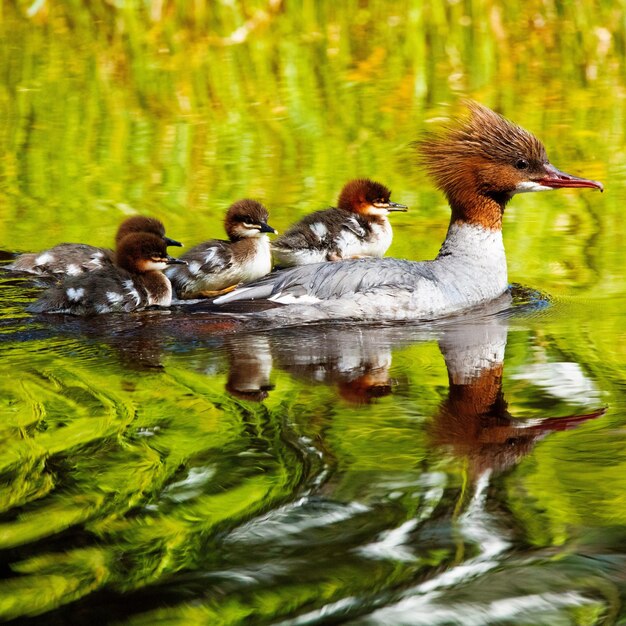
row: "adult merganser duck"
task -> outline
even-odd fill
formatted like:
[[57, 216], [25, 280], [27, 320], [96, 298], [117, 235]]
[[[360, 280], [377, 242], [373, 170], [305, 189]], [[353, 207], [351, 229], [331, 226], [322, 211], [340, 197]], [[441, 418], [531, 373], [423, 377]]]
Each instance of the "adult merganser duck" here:
[[367, 179], [357, 179], [348, 182], [343, 188], [339, 196], [337, 208], [331, 208], [312, 213], [290, 228], [272, 243], [272, 252], [278, 266], [286, 267], [369, 256], [382, 257], [391, 244], [393, 233], [387, 216], [390, 211], [407, 211], [407, 206], [390, 201], [391, 191], [381, 184]]
[[[41, 252], [21, 254], [7, 269], [48, 276], [55, 275], [74, 276], [112, 266], [116, 255], [113, 250], [77, 243], [62, 243]], [[142, 216], [133, 216], [123, 221], [119, 227], [115, 239], [117, 247], [123, 238], [130, 234], [142, 232], [150, 233], [159, 237], [169, 246], [182, 246], [181, 243], [165, 236], [165, 228], [159, 219]]]
[[28, 311], [34, 313], [67, 313], [75, 315], [88, 315], [118, 312], [128, 312], [138, 310], [150, 305], [169, 306], [171, 302], [172, 290], [170, 282], [162, 272], [168, 264], [185, 262], [167, 256], [166, 243], [162, 238], [150, 233], [134, 233], [123, 238], [116, 252], [116, 264], [78, 276], [66, 278], [62, 283], [49, 289], [34, 303], [27, 307]]
[[446, 238], [435, 261], [414, 262], [392, 258], [352, 260], [303, 266], [282, 271], [216, 299], [214, 303], [221, 305], [235, 301], [263, 299], [288, 306], [262, 311], [259, 315], [287, 324], [326, 319], [383, 320], [432, 319], [451, 315], [491, 300], [504, 293], [508, 288], [507, 268], [502, 236], [502, 215], [507, 202], [517, 193], [570, 187], [603, 189], [601, 183], [568, 175], [556, 169], [548, 160], [544, 146], [533, 135], [487, 108], [475, 103], [469, 103], [469, 117], [443, 132], [428, 135], [419, 143], [423, 163], [449, 201], [452, 215]]
[[169, 268], [166, 273], [180, 299], [187, 299], [215, 296], [233, 289], [240, 283], [252, 281], [268, 274], [272, 266], [269, 240], [266, 234], [278, 232], [267, 223], [269, 215], [267, 209], [259, 202], [248, 199], [243, 199], [231, 205], [226, 214], [224, 225], [230, 241], [218, 240], [210, 240], [196, 246], [180, 258], [187, 263], [184, 267]]

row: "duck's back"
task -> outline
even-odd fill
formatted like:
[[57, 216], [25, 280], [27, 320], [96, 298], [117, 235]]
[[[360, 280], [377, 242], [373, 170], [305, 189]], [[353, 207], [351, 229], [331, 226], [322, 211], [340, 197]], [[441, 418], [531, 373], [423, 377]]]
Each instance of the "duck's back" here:
[[167, 269], [166, 274], [171, 281], [175, 291], [180, 299], [202, 297], [203, 293], [220, 290], [260, 278], [271, 271], [271, 258], [269, 241], [265, 235], [260, 237], [246, 238], [232, 242], [221, 240], [212, 240], [199, 244], [180, 257], [188, 265], [176, 265]]
[[82, 276], [68, 278], [60, 284], [49, 289], [34, 303], [26, 309], [31, 313], [65, 313], [77, 315], [88, 315], [117, 312], [128, 312], [142, 308], [150, 304], [150, 298], [141, 278], [120, 268], [115, 268], [96, 271]]
[[277, 264], [284, 267], [309, 264], [350, 257], [362, 254], [364, 242], [370, 234], [371, 230], [367, 221], [352, 212], [337, 208], [330, 208], [307, 215], [299, 222], [289, 229], [272, 243], [272, 250]]
[[114, 254], [111, 250], [100, 248], [85, 244], [63, 243], [38, 253], [28, 253], [18, 256], [8, 269], [47, 276], [57, 275], [74, 276], [112, 266]]

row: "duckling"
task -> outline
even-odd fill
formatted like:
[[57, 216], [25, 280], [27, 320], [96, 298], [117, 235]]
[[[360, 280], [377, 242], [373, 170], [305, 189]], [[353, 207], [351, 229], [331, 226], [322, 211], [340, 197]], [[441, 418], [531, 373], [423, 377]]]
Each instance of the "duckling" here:
[[[7, 269], [35, 274], [43, 276], [75, 276], [113, 266], [115, 257], [114, 250], [77, 243], [62, 243], [38, 253], [26, 253], [17, 257], [14, 262]], [[133, 216], [123, 221], [119, 227], [116, 236], [116, 246], [129, 234], [142, 232], [151, 233], [162, 239], [169, 246], [182, 246], [181, 243], [165, 236], [165, 228], [159, 219], [142, 216]]]
[[271, 271], [271, 255], [269, 241], [265, 233], [278, 233], [275, 229], [267, 224], [268, 210], [256, 200], [244, 199], [233, 204], [227, 211], [224, 224], [229, 241], [219, 240], [210, 240], [197, 245], [179, 258], [186, 262], [185, 266], [168, 268], [166, 274], [171, 281], [178, 298], [189, 299], [204, 297], [214, 297], [234, 289], [238, 284], [247, 282], [263, 277]]
[[170, 282], [162, 272], [168, 264], [181, 264], [185, 262], [167, 255], [166, 244], [163, 238], [153, 234], [140, 232], [127, 235], [120, 241], [116, 254], [116, 265], [112, 265], [78, 276], [70, 276], [61, 283], [49, 289], [34, 303], [27, 307], [27, 311], [34, 313], [65, 313], [84, 316], [117, 312], [127, 312], [139, 310], [151, 305], [166, 307], [171, 304], [172, 290]]
[[331, 208], [315, 212], [305, 217], [273, 242], [272, 250], [276, 264], [281, 267], [297, 266], [321, 262], [364, 257], [383, 257], [392, 242], [393, 232], [387, 216], [392, 211], [407, 211], [407, 206], [390, 201], [391, 191], [382, 184], [366, 179], [356, 179], [348, 182], [343, 188], [339, 196], [337, 208]]

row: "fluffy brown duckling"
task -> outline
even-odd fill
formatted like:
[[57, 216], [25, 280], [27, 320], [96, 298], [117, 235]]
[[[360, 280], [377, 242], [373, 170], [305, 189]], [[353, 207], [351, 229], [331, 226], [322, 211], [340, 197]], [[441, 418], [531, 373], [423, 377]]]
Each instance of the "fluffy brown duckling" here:
[[178, 298], [185, 299], [216, 296], [234, 289], [237, 285], [261, 278], [270, 272], [272, 265], [269, 239], [266, 234], [278, 232], [268, 224], [268, 211], [261, 203], [248, 199], [243, 199], [231, 205], [226, 214], [224, 224], [229, 240], [210, 240], [197, 245], [179, 258], [186, 262], [185, 266], [168, 268], [166, 274], [171, 281]]
[[116, 252], [116, 264], [78, 276], [68, 277], [61, 283], [49, 289], [34, 303], [26, 309], [32, 313], [64, 313], [83, 316], [119, 312], [129, 312], [139, 310], [151, 305], [168, 307], [171, 303], [172, 289], [170, 282], [162, 272], [169, 264], [183, 264], [183, 261], [168, 256], [164, 239], [156, 235], [144, 232], [127, 235], [122, 239]]
[[273, 242], [272, 250], [277, 266], [286, 267], [352, 258], [384, 256], [392, 241], [393, 233], [387, 215], [393, 211], [407, 211], [407, 206], [390, 201], [391, 191], [382, 184], [366, 179], [356, 179], [348, 182], [343, 188], [338, 199], [337, 207], [315, 212], [306, 216]]

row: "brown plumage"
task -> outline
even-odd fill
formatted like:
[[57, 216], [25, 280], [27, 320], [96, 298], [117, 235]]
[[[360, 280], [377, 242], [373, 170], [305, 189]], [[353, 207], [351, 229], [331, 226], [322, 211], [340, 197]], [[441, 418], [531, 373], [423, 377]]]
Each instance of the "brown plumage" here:
[[468, 117], [438, 131], [427, 133], [417, 144], [420, 154], [420, 161], [435, 181], [437, 187], [445, 193], [452, 208], [452, 222], [463, 221], [480, 224], [490, 228], [500, 228], [503, 208], [515, 192], [519, 183], [533, 179], [540, 180], [545, 174], [549, 162], [544, 146], [534, 135], [486, 107], [474, 102], [468, 102]]
[[376, 204], [385, 204], [389, 202], [391, 194], [390, 190], [382, 184], [368, 179], [354, 179], [345, 184], [338, 198], [338, 208], [355, 213], [363, 213], [367, 214], [370, 207]]
[[165, 236], [165, 228], [162, 222], [158, 219], [144, 216], [132, 216], [121, 223], [116, 234], [115, 241], [117, 247], [123, 238], [130, 234], [142, 232], [146, 233], [150, 233], [164, 240], [169, 245], [173, 245], [180, 246], [181, 244], [170, 239]]

